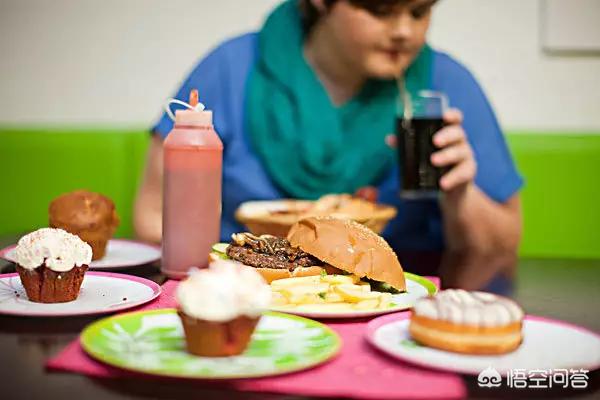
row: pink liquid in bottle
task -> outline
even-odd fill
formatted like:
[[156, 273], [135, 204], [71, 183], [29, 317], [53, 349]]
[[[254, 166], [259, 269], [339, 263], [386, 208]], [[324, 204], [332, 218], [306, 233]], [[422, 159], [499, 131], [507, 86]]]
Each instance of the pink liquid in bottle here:
[[[219, 242], [221, 207], [222, 155], [223, 145], [212, 125], [212, 111], [199, 111], [191, 110], [177, 110], [175, 116], [175, 125], [164, 141], [164, 164], [162, 250], [162, 272], [169, 277], [179, 279], [185, 277], [190, 267], [205, 267], [208, 263], [208, 256], [214, 243]], [[190, 106], [195, 107], [198, 103], [198, 93], [194, 89], [190, 95]]]

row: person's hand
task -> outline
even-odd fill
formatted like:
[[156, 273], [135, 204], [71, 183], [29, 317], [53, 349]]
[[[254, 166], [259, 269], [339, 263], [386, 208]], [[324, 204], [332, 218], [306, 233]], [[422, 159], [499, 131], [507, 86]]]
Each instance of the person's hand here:
[[451, 168], [440, 178], [440, 186], [442, 190], [447, 192], [467, 185], [473, 182], [477, 171], [477, 167], [473, 151], [467, 139], [466, 134], [461, 125], [463, 118], [462, 113], [456, 109], [451, 109], [444, 114], [443, 118], [446, 126], [433, 135], [433, 144], [441, 149], [431, 154], [431, 159], [432, 165], [442, 168]]
[[[433, 144], [441, 149], [432, 154], [431, 159], [432, 165], [442, 168], [450, 168], [442, 177], [440, 181], [440, 186], [442, 190], [448, 192], [460, 187], [463, 187], [473, 182], [477, 171], [477, 167], [473, 152], [471, 147], [467, 140], [466, 134], [461, 125], [463, 117], [461, 112], [456, 109], [451, 109], [444, 114], [443, 118], [446, 125], [433, 136]], [[386, 136], [386, 143], [392, 147], [397, 147], [397, 139], [395, 134]]]

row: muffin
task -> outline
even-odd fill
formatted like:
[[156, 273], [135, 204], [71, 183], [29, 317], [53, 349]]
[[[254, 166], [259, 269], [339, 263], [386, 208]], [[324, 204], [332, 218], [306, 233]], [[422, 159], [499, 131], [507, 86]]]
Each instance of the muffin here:
[[233, 356], [243, 353], [248, 345], [262, 313], [270, 305], [271, 291], [269, 286], [260, 275], [252, 268], [233, 261], [219, 260], [211, 263], [207, 269], [192, 269], [187, 279], [181, 282], [176, 291], [178, 309], [185, 335], [187, 352], [198, 356], [213, 357]]
[[92, 248], [78, 237], [60, 229], [42, 228], [23, 237], [19, 240], [15, 252], [16, 269], [30, 301], [42, 303], [57, 303], [73, 301], [78, 297], [80, 289], [84, 276], [92, 257]]
[[91, 260], [97, 260], [104, 257], [108, 240], [112, 237], [120, 222], [113, 202], [105, 196], [84, 190], [79, 190], [59, 196], [51, 202], [49, 208], [49, 225], [54, 228], [60, 228], [78, 236], [92, 247], [93, 255]]
[[520, 306], [510, 299], [485, 292], [469, 292], [462, 290], [449, 289], [440, 292], [435, 296], [418, 300], [414, 306], [409, 327], [409, 332], [414, 340], [426, 346], [448, 351], [468, 354], [487, 355], [493, 355], [511, 352], [519, 347], [522, 341], [522, 324], [524, 313]]

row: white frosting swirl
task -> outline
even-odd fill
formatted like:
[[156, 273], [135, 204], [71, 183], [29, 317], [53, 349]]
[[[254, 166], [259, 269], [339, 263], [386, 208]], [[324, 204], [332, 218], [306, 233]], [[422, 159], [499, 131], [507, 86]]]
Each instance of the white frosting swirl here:
[[439, 292], [436, 296], [421, 299], [416, 302], [413, 309], [415, 315], [433, 319], [447, 321], [453, 323], [488, 327], [505, 325], [511, 323], [521, 321], [524, 315], [523, 310], [513, 301], [507, 298], [484, 292], [470, 292], [460, 289], [449, 289]]
[[270, 305], [271, 297], [271, 291], [270, 287], [255, 269], [237, 262], [228, 260], [219, 260], [211, 263], [208, 269], [192, 269], [188, 278], [180, 283], [176, 292], [176, 297], [182, 311], [189, 316], [208, 321], [224, 322], [232, 320], [240, 316], [257, 317]]
[[92, 251], [91, 247], [77, 236], [69, 233], [61, 229], [49, 228], [43, 228], [23, 236], [18, 242], [15, 252], [15, 259], [18, 265], [26, 269], [32, 270], [43, 265], [52, 270], [58, 272], [64, 272], [69, 271], [76, 266], [89, 265], [92, 257]]

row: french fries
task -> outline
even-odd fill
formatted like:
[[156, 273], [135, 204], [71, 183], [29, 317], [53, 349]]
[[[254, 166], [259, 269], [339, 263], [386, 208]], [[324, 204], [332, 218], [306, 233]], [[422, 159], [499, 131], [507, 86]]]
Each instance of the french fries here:
[[361, 282], [359, 277], [352, 275], [322, 275], [318, 276], [296, 277], [276, 280], [271, 283], [273, 295], [272, 305], [282, 311], [300, 308], [304, 311], [329, 312], [344, 312], [356, 310], [373, 310], [389, 308], [392, 303], [392, 294], [371, 291], [369, 283]]

